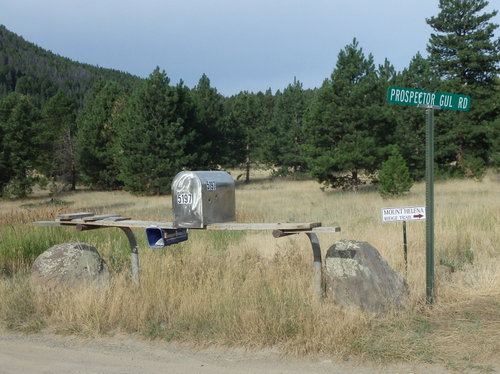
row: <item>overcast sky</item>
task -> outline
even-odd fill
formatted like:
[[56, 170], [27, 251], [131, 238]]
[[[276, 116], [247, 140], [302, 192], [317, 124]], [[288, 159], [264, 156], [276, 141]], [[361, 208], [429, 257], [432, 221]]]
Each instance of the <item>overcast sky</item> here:
[[[438, 0], [0, 0], [0, 23], [23, 38], [55, 53], [77, 61], [128, 72], [145, 78], [158, 66], [167, 73], [173, 84], [182, 79], [188, 87], [194, 87], [203, 73], [209, 77], [212, 86], [225, 95], [232, 95], [244, 90], [253, 92], [283, 89], [296, 78], [307, 88], [319, 87], [334, 69], [339, 51], [356, 39], [366, 55], [372, 54], [377, 65], [388, 59], [398, 71], [406, 67], [417, 52], [427, 57], [426, 45], [433, 30], [426, 24], [425, 19], [438, 14]], [[493, 10], [492, 1], [486, 11]], [[500, 23], [498, 15], [493, 22]]]

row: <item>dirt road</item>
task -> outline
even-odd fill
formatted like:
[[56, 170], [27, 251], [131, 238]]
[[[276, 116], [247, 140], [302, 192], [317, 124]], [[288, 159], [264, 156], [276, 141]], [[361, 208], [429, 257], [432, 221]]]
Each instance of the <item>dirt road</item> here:
[[325, 359], [312, 360], [284, 359], [275, 352], [270, 351], [248, 352], [241, 350], [228, 350], [218, 349], [194, 350], [168, 343], [142, 341], [128, 336], [87, 340], [76, 338], [42, 334], [38, 335], [23, 335], [0, 331], [0, 374], [140, 374], [196, 374], [263, 373], [276, 374], [320, 373], [339, 374], [423, 374], [452, 373], [442, 367], [434, 366], [391, 365], [387, 367], [374, 367], [349, 363], [340, 363]]

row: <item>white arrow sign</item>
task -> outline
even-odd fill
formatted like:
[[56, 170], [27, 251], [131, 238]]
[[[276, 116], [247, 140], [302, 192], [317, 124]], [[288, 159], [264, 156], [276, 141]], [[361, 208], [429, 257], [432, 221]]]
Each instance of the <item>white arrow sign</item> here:
[[381, 213], [382, 221], [385, 222], [412, 221], [413, 220], [425, 220], [426, 216], [425, 210], [425, 206], [415, 206], [413, 207], [399, 207], [385, 208], [381, 208]]

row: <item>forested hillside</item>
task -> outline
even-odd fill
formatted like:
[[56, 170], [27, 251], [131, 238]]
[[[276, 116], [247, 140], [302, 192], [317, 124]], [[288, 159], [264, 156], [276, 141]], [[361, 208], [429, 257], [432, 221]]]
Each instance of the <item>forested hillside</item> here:
[[168, 194], [173, 176], [182, 169], [209, 169], [242, 167], [246, 181], [251, 178], [250, 165], [271, 167], [276, 175], [309, 174], [327, 187], [350, 188], [355, 191], [361, 183], [377, 182], [380, 169], [391, 155], [405, 164], [394, 167], [408, 169], [412, 180], [423, 178], [425, 148], [424, 111], [420, 108], [387, 104], [386, 95], [389, 85], [469, 95], [473, 100], [470, 112], [436, 111], [435, 128], [435, 159], [439, 175], [446, 177], [481, 177], [488, 167], [498, 168], [500, 157], [500, 92], [499, 88], [500, 42], [494, 33], [498, 26], [490, 22], [497, 12], [483, 13], [488, 2], [484, 0], [455, 2], [440, 1], [440, 13], [425, 20], [436, 31], [429, 36], [427, 59], [417, 52], [406, 68], [398, 72], [387, 59], [382, 65], [376, 66], [372, 54], [366, 54], [356, 38], [340, 52], [331, 74], [316, 90], [304, 89], [301, 82], [296, 79], [280, 92], [244, 92], [225, 98], [210, 83], [210, 78], [203, 74], [195, 88], [186, 87], [183, 82], [172, 83], [166, 72], [156, 68], [146, 80], [128, 74], [75, 62], [39, 48], [0, 26], [0, 196], [26, 196], [35, 183], [47, 183], [55, 191], [61, 188], [75, 188], [79, 183], [95, 189], [124, 189], [136, 193]]
[[31, 43], [0, 25], [0, 98], [13, 91], [30, 96], [36, 105], [42, 105], [60, 89], [64, 91], [74, 100], [78, 107], [82, 107], [85, 95], [97, 81], [115, 80], [125, 87], [132, 88], [140, 82], [139, 78], [127, 73], [109, 69], [100, 68], [90, 65], [76, 62], [43, 49]]

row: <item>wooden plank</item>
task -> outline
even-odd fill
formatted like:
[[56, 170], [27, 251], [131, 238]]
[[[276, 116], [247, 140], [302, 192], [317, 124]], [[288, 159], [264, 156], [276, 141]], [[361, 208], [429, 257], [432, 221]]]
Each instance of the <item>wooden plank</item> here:
[[290, 229], [292, 230], [284, 229], [286, 230], [282, 229], [273, 230], [272, 234], [274, 238], [278, 238], [296, 234], [303, 233], [325, 233], [340, 232], [342, 228], [338, 227], [316, 227], [314, 228], [305, 230], [301, 229], [300, 230]]
[[108, 221], [120, 221], [131, 220], [131, 217], [128, 217], [118, 216], [116, 217], [111, 217], [103, 219], [103, 220]]
[[[44, 221], [34, 222], [35, 225], [44, 226], [60, 226], [83, 225], [101, 227], [115, 227], [144, 228], [153, 227], [165, 229], [174, 229], [174, 222], [150, 221], [133, 220], [128, 217], [123, 217], [118, 214], [110, 214], [94, 216], [92, 213], [81, 213], [72, 213], [59, 215], [56, 221]], [[244, 223], [230, 222], [228, 223], [217, 223], [208, 225], [203, 229], [210, 230], [259, 230], [263, 231], [272, 230], [279, 230], [285, 233], [316, 232], [320, 233], [337, 232], [341, 232], [340, 227], [322, 227], [320, 222], [284, 223]]]
[[312, 222], [308, 223], [219, 223], [207, 225], [206, 228], [208, 230], [310, 230], [316, 227], [320, 227], [322, 223], [318, 222]]
[[120, 217], [120, 215], [118, 214], [106, 214], [102, 215], [96, 215], [82, 218], [85, 222], [92, 221], [102, 220], [108, 218], [116, 217]]
[[82, 225], [90, 226], [111, 227], [118, 227], [141, 228], [156, 227], [165, 229], [169, 229], [174, 228], [172, 222], [145, 221], [133, 220], [116, 220], [107, 219], [95, 221], [85, 221], [82, 219], [74, 219], [70, 221], [61, 221], [60, 224], [65, 226]]
[[316, 232], [320, 233], [325, 232], [325, 233], [334, 232], [341, 232], [341, 227], [328, 227], [324, 226], [326, 227], [316, 227], [312, 229], [312, 232]]
[[61, 226], [61, 223], [56, 221], [37, 221], [32, 223], [34, 224], [32, 225], [41, 226]]
[[73, 213], [65, 214], [58, 215], [57, 220], [64, 221], [66, 221], [74, 219], [80, 219], [85, 217], [89, 217], [94, 215], [93, 213], [85, 212], [81, 212], [77, 213]]

